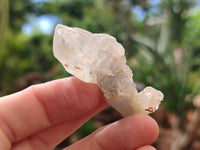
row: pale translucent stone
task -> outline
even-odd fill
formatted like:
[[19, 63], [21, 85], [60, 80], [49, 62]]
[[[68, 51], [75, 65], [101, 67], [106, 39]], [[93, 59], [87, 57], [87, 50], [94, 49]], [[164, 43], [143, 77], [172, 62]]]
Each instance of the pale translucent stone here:
[[94, 34], [85, 30], [78, 28], [73, 28], [62, 25], [57, 25], [55, 31], [53, 45], [53, 51], [55, 56], [62, 64], [66, 70], [68, 72], [80, 79], [84, 81], [97, 84], [102, 91], [107, 101], [111, 105], [124, 116], [127, 116], [136, 113], [143, 113], [147, 114], [156, 110], [159, 106], [160, 102], [163, 98], [163, 94], [159, 91], [153, 88], [149, 87], [138, 93], [136, 89], [136, 86], [132, 79], [133, 74], [130, 68], [126, 64], [126, 59], [124, 55], [124, 49], [121, 44], [118, 43], [115, 38], [107, 34]]

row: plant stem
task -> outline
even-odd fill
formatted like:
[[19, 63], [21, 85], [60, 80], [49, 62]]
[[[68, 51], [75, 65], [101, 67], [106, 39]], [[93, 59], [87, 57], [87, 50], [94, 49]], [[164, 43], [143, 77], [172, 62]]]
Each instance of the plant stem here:
[[193, 141], [197, 135], [200, 124], [200, 110], [198, 107], [194, 112], [192, 120], [189, 123], [187, 127], [185, 133], [181, 132], [180, 127], [180, 121], [178, 117], [175, 117], [175, 121], [174, 126], [172, 123], [173, 128], [174, 136], [173, 135], [174, 138], [171, 145], [171, 150], [186, 150], [190, 149], [191, 146]]

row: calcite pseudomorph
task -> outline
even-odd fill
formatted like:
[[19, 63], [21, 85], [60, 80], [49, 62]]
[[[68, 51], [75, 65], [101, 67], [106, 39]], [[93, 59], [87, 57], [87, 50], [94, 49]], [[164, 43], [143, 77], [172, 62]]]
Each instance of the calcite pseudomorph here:
[[73, 28], [58, 24], [56, 27], [54, 35], [53, 46], [53, 52], [55, 57], [61, 62], [65, 69], [65, 70], [83, 81], [91, 83], [97, 84], [103, 93], [106, 100], [113, 107], [124, 116], [128, 116], [135, 113], [142, 113], [147, 114], [153, 112], [158, 108], [160, 103], [163, 98], [163, 94], [159, 91], [151, 87], [146, 87], [142, 92], [137, 92], [135, 83], [133, 81], [132, 77], [133, 75], [131, 70], [126, 64], [126, 59], [124, 55], [125, 51], [121, 44], [117, 42], [115, 38], [107, 34], [94, 34], [85, 30], [78, 28]]

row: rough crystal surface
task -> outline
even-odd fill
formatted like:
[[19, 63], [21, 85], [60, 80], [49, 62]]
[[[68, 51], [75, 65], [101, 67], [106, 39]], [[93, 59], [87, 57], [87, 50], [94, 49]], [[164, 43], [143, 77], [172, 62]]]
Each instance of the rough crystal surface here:
[[97, 84], [102, 91], [107, 101], [111, 105], [124, 116], [127, 116], [136, 113], [143, 113], [147, 114], [155, 111], [159, 106], [160, 102], [163, 98], [163, 94], [159, 91], [151, 87], [147, 87], [142, 91], [138, 93], [136, 89], [136, 86], [132, 79], [133, 75], [131, 70], [126, 64], [126, 59], [124, 55], [125, 51], [121, 44], [118, 43], [115, 38], [107, 34], [94, 34], [85, 30], [79, 28], [75, 28], [69, 27], [62, 25], [57, 25], [55, 30], [53, 44], [53, 51], [54, 55], [62, 64], [67, 72], [86, 82], [93, 83]]

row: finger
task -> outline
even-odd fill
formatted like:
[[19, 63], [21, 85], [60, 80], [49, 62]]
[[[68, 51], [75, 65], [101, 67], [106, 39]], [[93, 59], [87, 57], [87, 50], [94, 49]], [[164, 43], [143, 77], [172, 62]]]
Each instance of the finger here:
[[11, 144], [9, 140], [0, 128], [0, 150], [9, 150], [11, 148]]
[[156, 150], [153, 146], [149, 145], [145, 145], [147, 146], [142, 146], [142, 147], [135, 149], [138, 150]]
[[146, 115], [137, 114], [123, 119], [98, 130], [91, 135], [76, 143], [65, 149], [66, 150], [75, 150], [79, 149], [84, 150], [94, 150], [92, 149], [99, 150], [114, 150], [131, 149], [135, 149], [144, 145], [149, 145], [155, 141], [157, 139], [158, 135], [158, 126], [156, 122], [150, 117]]
[[79, 128], [81, 126], [82, 122], [84, 122], [89, 118], [95, 114], [99, 112], [97, 111], [101, 108], [105, 106], [99, 105], [97, 109], [91, 112], [90, 113], [75, 119], [72, 121], [66, 121], [60, 124], [57, 124], [40, 132], [35, 134], [12, 145], [12, 150], [20, 150], [22, 149], [31, 150], [37, 147], [37, 149], [42, 150], [52, 149], [67, 137], [75, 130]]
[[73, 120], [80, 117], [85, 115], [97, 109], [103, 109], [97, 106], [102, 105], [106, 106], [105, 102], [100, 91], [96, 85], [84, 83], [76, 78], [67, 78], [33, 86], [20, 92], [0, 99], [0, 128], [11, 141], [18, 141], [26, 137], [51, 126], [69, 120]]

